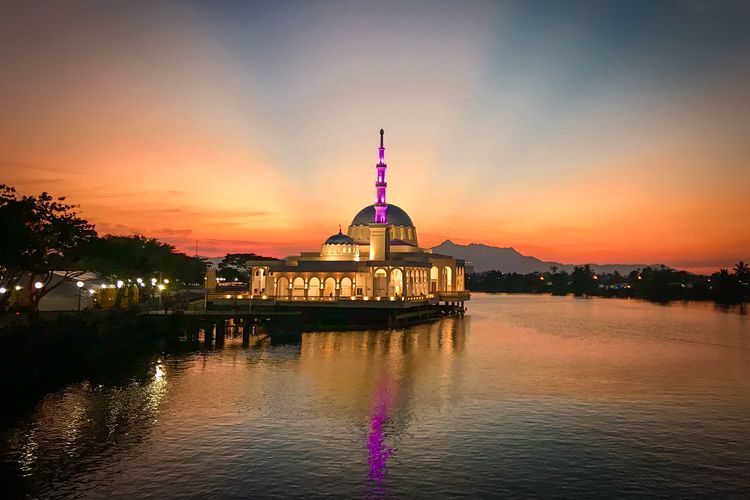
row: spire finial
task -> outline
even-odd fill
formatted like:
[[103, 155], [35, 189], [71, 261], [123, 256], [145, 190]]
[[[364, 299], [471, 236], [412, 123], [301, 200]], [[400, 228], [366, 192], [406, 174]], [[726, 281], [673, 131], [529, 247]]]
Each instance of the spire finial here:
[[380, 147], [383, 148], [384, 146], [384, 131], [381, 127], [380, 132]]

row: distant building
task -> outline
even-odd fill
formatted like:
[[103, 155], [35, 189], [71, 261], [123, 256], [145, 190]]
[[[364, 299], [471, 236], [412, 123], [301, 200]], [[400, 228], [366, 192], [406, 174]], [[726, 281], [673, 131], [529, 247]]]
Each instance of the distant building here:
[[376, 166], [376, 202], [363, 208], [354, 217], [345, 235], [340, 230], [322, 242], [320, 252], [309, 252], [277, 261], [252, 261], [250, 292], [253, 299], [298, 300], [380, 300], [386, 298], [392, 300], [416, 300], [443, 295], [452, 295], [461, 301], [468, 300], [469, 294], [465, 290], [465, 270], [464, 261], [450, 256], [433, 254], [431, 250], [419, 247], [416, 227], [405, 210], [386, 201], [386, 176], [385, 150], [382, 129], [380, 135], [379, 160]]

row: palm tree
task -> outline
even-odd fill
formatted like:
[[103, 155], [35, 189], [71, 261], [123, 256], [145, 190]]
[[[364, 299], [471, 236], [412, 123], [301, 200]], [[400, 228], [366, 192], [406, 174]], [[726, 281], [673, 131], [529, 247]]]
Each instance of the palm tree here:
[[550, 267], [552, 274], [556, 273], [559, 268], [557, 267], [559, 266], [553, 265]]
[[740, 261], [735, 265], [733, 270], [735, 275], [741, 278], [749, 274], [750, 272], [750, 266], [743, 261]]

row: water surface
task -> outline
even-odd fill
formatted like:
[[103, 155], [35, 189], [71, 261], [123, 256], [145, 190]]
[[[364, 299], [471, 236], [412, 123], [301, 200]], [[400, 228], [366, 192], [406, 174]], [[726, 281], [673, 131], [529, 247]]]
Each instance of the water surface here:
[[301, 345], [243, 347], [231, 341], [221, 350], [155, 357], [128, 369], [129, 376], [72, 384], [44, 397], [34, 408], [1, 429], [2, 481], [13, 495], [66, 496], [360, 497], [531, 496], [541, 497], [674, 495], [685, 496], [750, 496], [750, 318], [740, 310], [720, 311], [708, 303], [664, 306], [633, 300], [474, 294], [467, 316], [401, 330], [304, 334]]

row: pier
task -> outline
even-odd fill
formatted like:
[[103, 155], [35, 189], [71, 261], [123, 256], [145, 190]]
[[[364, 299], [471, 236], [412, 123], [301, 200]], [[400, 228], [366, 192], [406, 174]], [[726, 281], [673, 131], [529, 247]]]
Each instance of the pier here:
[[355, 297], [323, 298], [253, 296], [237, 294], [207, 294], [202, 297], [195, 294], [178, 301], [175, 309], [151, 311], [142, 314], [158, 322], [164, 322], [181, 332], [186, 340], [196, 342], [201, 338], [207, 344], [222, 346], [227, 335], [243, 337], [243, 344], [247, 344], [254, 338], [266, 336], [275, 341], [291, 341], [299, 337], [302, 331], [331, 330], [352, 330], [376, 328], [395, 328], [434, 320], [448, 316], [463, 316], [466, 310], [464, 304], [468, 292], [435, 293], [425, 297], [389, 297], [369, 299]]

